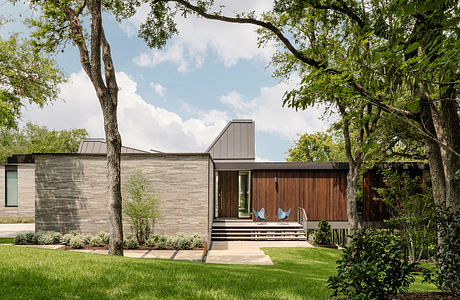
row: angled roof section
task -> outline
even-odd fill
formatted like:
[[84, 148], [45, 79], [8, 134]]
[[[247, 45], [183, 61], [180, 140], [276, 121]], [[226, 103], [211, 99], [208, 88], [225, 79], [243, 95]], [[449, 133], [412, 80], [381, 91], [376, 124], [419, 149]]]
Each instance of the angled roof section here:
[[210, 154], [213, 160], [241, 160], [246, 161], [255, 159], [255, 124], [253, 120], [231, 120], [208, 148], [206, 152]]
[[[80, 144], [78, 151], [78, 153], [83, 154], [105, 154], [107, 150], [107, 146], [105, 140], [101, 138], [91, 138], [89, 139], [83, 139]], [[121, 149], [121, 153], [149, 153], [149, 152], [133, 148], [122, 146]]]

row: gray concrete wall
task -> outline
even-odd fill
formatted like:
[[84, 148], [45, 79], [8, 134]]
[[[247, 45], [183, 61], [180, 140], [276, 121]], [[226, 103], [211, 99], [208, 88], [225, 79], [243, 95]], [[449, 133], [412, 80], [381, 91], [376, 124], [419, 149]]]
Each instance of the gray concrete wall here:
[[[102, 230], [108, 231], [108, 211], [106, 165], [106, 159], [104, 155], [37, 155], [35, 159], [36, 169], [36, 230], [53, 230], [64, 232], [71, 230], [77, 230], [86, 234], [94, 234]], [[208, 200], [209, 194], [208, 177], [210, 156], [205, 155], [137, 154], [128, 154], [122, 156], [122, 183], [137, 169], [141, 169], [150, 180], [153, 188], [160, 196], [159, 206], [160, 214], [154, 229], [155, 233], [168, 234], [172, 235], [180, 232], [191, 233], [200, 233], [206, 240], [208, 233]], [[126, 216], [124, 222], [126, 231], [130, 231]]]
[[35, 172], [33, 164], [17, 164], [18, 178], [18, 207], [6, 207], [5, 196], [5, 165], [0, 165], [0, 218], [23, 218], [34, 219], [35, 211]]

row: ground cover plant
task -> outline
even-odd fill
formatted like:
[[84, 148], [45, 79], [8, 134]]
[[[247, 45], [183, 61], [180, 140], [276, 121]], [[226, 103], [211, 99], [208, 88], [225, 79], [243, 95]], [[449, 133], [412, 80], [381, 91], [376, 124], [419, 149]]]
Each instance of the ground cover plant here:
[[14, 243], [14, 238], [6, 237], [0, 237], [0, 244], [10, 244]]
[[[326, 287], [327, 278], [335, 273], [336, 261], [340, 255], [340, 250], [321, 248], [264, 248], [264, 252], [272, 258], [274, 266], [208, 264], [182, 261], [154, 259], [136, 259], [121, 257], [12, 246], [0, 246], [0, 257], [9, 257], [0, 261], [0, 294], [9, 296], [16, 299], [45, 298], [81, 299], [236, 299], [329, 299], [332, 292]], [[411, 285], [411, 291], [437, 291], [433, 284], [421, 283], [421, 277], [417, 276], [415, 283]]]
[[[106, 248], [109, 241], [109, 237], [108, 233], [101, 231], [95, 236], [87, 235], [83, 235], [76, 231], [72, 231], [63, 235], [57, 232], [51, 231], [39, 231], [37, 232], [21, 233], [8, 241], [17, 245], [36, 244], [41, 245], [62, 244], [74, 249], [88, 248], [93, 247], [104, 247]], [[159, 235], [151, 235], [151, 237], [142, 244], [138, 244], [138, 238], [134, 235], [128, 235], [124, 240], [124, 247], [128, 249], [148, 248], [157, 249], [176, 249], [183, 250], [195, 248], [203, 248], [204, 244], [202, 237], [198, 234], [190, 235], [183, 233], [179, 233], [175, 236]]]

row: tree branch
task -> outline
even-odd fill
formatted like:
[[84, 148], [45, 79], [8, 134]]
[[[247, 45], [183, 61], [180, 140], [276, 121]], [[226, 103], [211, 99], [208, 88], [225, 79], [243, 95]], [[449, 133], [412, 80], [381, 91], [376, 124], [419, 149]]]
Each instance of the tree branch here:
[[84, 36], [82, 30], [82, 26], [78, 17], [78, 16], [73, 9], [69, 7], [65, 7], [64, 12], [66, 16], [67, 21], [69, 22], [72, 34], [72, 38], [79, 50], [80, 56], [81, 65], [89, 77], [91, 77], [91, 65], [89, 57], [89, 53], [86, 45]]
[[308, 1], [308, 2], [313, 8], [317, 9], [334, 10], [346, 15], [356, 22], [360, 28], [364, 28], [365, 27], [365, 23], [357, 14], [352, 11], [350, 7], [348, 7], [344, 1], [337, 1], [342, 5], [340, 6], [334, 4], [326, 5], [322, 5], [318, 3], [314, 3], [314, 1]]

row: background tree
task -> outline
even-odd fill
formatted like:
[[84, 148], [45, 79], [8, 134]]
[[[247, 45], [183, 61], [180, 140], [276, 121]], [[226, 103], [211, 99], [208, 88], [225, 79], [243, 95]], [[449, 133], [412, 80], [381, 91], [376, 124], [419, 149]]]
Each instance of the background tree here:
[[[299, 74], [302, 79], [300, 87], [285, 95], [284, 104], [290, 107], [304, 109], [319, 102], [336, 103], [342, 116], [344, 137], [350, 169], [347, 183], [352, 185], [365, 153], [376, 146], [371, 128], [377, 129], [376, 123], [383, 112], [395, 116], [423, 137], [432, 180], [435, 203], [440, 207], [448, 206], [457, 209], [460, 205], [460, 164], [459, 75], [458, 63], [460, 6], [458, 1], [378, 1], [365, 2], [360, 1], [282, 0], [275, 1], [273, 10], [258, 19], [251, 12], [230, 17], [221, 15], [219, 9], [213, 10], [213, 1], [162, 0], [178, 3], [184, 15], [194, 13], [205, 18], [235, 23], [253, 24], [260, 27], [261, 44], [271, 41], [278, 42], [279, 50], [271, 62], [277, 67], [274, 75], [282, 77], [294, 73]], [[347, 133], [350, 124], [359, 128], [358, 140], [348, 142]]]
[[334, 162], [345, 161], [346, 159], [344, 151], [343, 139], [334, 140], [333, 136], [327, 132], [316, 132], [311, 134], [307, 133], [302, 135], [298, 135], [298, 139], [294, 139], [294, 146], [288, 149], [286, 161], [291, 162], [326, 162], [330, 161]]
[[[59, 84], [64, 81], [64, 76], [57, 67], [54, 60], [42, 53], [35, 51], [30, 43], [26, 41], [20, 41], [17, 35], [12, 34], [7, 40], [0, 37], [0, 127], [5, 128], [17, 128], [17, 122], [21, 115], [21, 109], [26, 101], [37, 104], [41, 107], [46, 104], [56, 99], [59, 93]], [[0, 28], [6, 21], [0, 15]]]
[[8, 157], [14, 154], [47, 153], [74, 153], [78, 151], [80, 141], [88, 136], [86, 129], [54, 130], [49, 130], [46, 126], [41, 126], [28, 122], [22, 129], [13, 129], [4, 127], [0, 128], [0, 163], [5, 163]]

